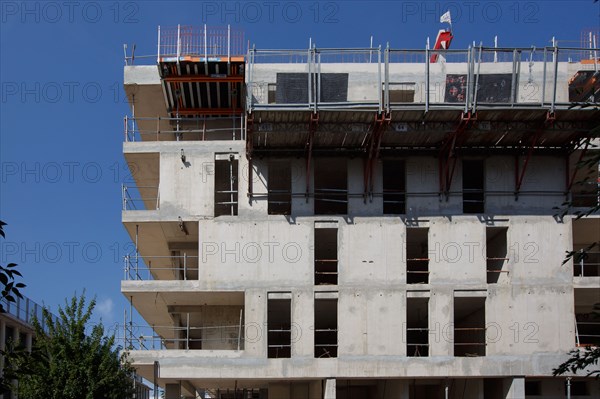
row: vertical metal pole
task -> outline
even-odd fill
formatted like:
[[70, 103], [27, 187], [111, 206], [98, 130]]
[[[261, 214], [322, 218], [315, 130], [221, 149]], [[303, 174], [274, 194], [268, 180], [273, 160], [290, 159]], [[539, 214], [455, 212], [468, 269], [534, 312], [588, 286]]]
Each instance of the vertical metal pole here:
[[243, 309], [244, 308], [240, 309], [240, 315], [238, 333], [238, 337], [237, 350], [239, 351], [241, 347], [241, 343], [242, 325]]
[[472, 48], [469, 44], [468, 51], [468, 56], [467, 63], [468, 67], [467, 80], [467, 94], [465, 100], [465, 104], [464, 111], [465, 115], [468, 111], [470, 101], [471, 91], [472, 70], [471, 66], [472, 54]]
[[566, 381], [567, 391], [567, 399], [571, 399], [571, 377], [567, 377]]
[[177, 65], [179, 66], [181, 50], [180, 30], [180, 25], [178, 23], [177, 32]]
[[314, 88], [313, 93], [315, 93], [314, 100], [314, 106], [315, 104], [314, 112], [317, 112], [319, 102], [321, 98], [320, 94], [321, 84], [321, 53], [316, 53], [314, 54], [316, 65], [315, 73], [317, 77], [314, 82]]
[[125, 136], [125, 142], [127, 142], [129, 141], [128, 136], [128, 117], [126, 114], [124, 118]]
[[132, 319], [133, 305], [133, 298], [134, 297], [130, 296], [130, 302], [129, 321], [129, 333], [130, 335], [129, 340], [131, 345], [132, 345], [133, 339], [133, 323]]
[[233, 200], [234, 196], [233, 189], [233, 163], [231, 157], [229, 159], [229, 167], [230, 187], [230, 213], [232, 217], [234, 214], [234, 207]]
[[378, 54], [377, 52], [378, 58], [378, 85], [377, 92], [376, 94], [378, 98], [379, 108], [379, 113], [381, 113], [383, 109], [382, 98], [381, 94], [380, 93], [382, 85], [381, 66], [381, 45], [379, 45], [378, 48]]
[[515, 99], [515, 87], [516, 83], [517, 63], [517, 54], [518, 54], [516, 49], [514, 49], [513, 52], [512, 74], [511, 83], [511, 92], [510, 99], [511, 105], [514, 105]]
[[546, 85], [547, 73], [547, 49], [548, 48], [544, 47], [544, 52], [543, 61], [544, 63], [543, 68], [542, 87], [542, 91], [541, 106], [543, 106], [545, 102]]
[[426, 49], [425, 54], [426, 58], [425, 91], [425, 110], [426, 114], [429, 110], [430, 98], [430, 44], [429, 37], [427, 38]]
[[161, 40], [161, 33], [160, 24], [158, 27], [158, 32], [157, 49], [157, 63], [160, 63], [161, 44], [160, 42]]
[[[498, 46], [498, 36], [496, 35], [494, 39], [494, 48], [497, 48]], [[494, 63], [497, 63], [498, 61], [497, 53], [498, 52], [494, 51]]]
[[580, 258], [581, 269], [580, 276], [583, 277], [584, 277], [584, 256], [585, 252], [584, 249], [581, 249], [581, 260]]
[[184, 273], [184, 280], [187, 280], [187, 255], [184, 251], [183, 259]]
[[444, 393], [445, 399], [449, 399], [449, 387], [448, 382], [446, 379], [445, 384]]
[[186, 349], [189, 350], [190, 329], [190, 316], [189, 312], [185, 315], [187, 316], [186, 325], [187, 323], [186, 338]]
[[482, 44], [480, 41], [479, 53], [478, 60], [477, 73], [475, 77], [474, 92], [473, 106], [472, 107], [473, 112], [476, 112], [477, 103], [478, 95], [478, 88], [480, 72], [481, 63], [482, 55]]
[[136, 228], [135, 245], [135, 268], [136, 276], [138, 276], [139, 255], [138, 248], [139, 225], [136, 224]]
[[127, 332], [127, 311], [128, 310], [124, 309], [124, 314], [123, 333], [123, 337], [124, 347], [126, 350], [129, 346], [128, 347]]
[[553, 51], [554, 65], [554, 76], [553, 95], [551, 107], [551, 112], [553, 113], [555, 109], [556, 96], [557, 90], [557, 85], [558, 63], [558, 48], [559, 47], [555, 46]]
[[128, 261], [128, 255], [125, 255], [124, 258], [124, 274], [123, 279], [125, 280], [129, 280], [128, 275], [129, 275], [128, 264], [127, 259]]
[[311, 81], [313, 80], [312, 71], [312, 49], [310, 46], [310, 41], [309, 43], [309, 47], [307, 55], [308, 69], [308, 106], [310, 110], [310, 108], [312, 101], [312, 94]]
[[598, 36], [594, 35], [592, 37], [592, 43], [594, 50], [593, 54], [594, 64], [594, 69], [597, 73], [598, 69], [598, 56], [596, 48], [597, 48], [597, 37]]
[[384, 93], [384, 105], [386, 109], [386, 112], [390, 112], [389, 89], [389, 41], [386, 45], [384, 61], [384, 69], [385, 73], [384, 78], [384, 86], [385, 84]]
[[205, 64], [209, 63], [208, 62], [208, 58], [207, 43], [207, 27], [205, 23], [204, 26], [204, 44]]
[[227, 56], [228, 64], [230, 64], [230, 26], [228, 23], [227, 40]]

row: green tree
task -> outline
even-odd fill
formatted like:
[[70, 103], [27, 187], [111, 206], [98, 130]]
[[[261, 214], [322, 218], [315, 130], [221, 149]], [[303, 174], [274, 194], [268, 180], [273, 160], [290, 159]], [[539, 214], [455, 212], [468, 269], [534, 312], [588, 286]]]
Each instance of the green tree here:
[[90, 320], [95, 304], [95, 298], [87, 305], [83, 294], [79, 298], [75, 295], [71, 300], [66, 302], [64, 308], [59, 308], [57, 319], [44, 307], [42, 321], [34, 320], [35, 338], [31, 354], [24, 351], [15, 351], [14, 355], [7, 358], [8, 376], [17, 379], [19, 397], [25, 399], [122, 399], [131, 398], [133, 393], [133, 369], [128, 360], [126, 354], [120, 355], [115, 345], [114, 335], [107, 336], [101, 324], [90, 326]]
[[[0, 295], [0, 313], [6, 312], [5, 305], [16, 302], [16, 297], [23, 298], [23, 297], [19, 290], [25, 286], [25, 284], [15, 281], [16, 276], [22, 277], [21, 273], [16, 268], [17, 264], [13, 263], [9, 263], [5, 266], [0, 264], [0, 282], [1, 286]], [[0, 378], [0, 394], [2, 394], [10, 392], [11, 386], [11, 381], [2, 375]], [[16, 347], [13, 342], [9, 340], [4, 350], [0, 351], [0, 356], [5, 357], [10, 355], [15, 351], [19, 351], [20, 349]], [[0, 219], [0, 237], [5, 238], [4, 226], [7, 224]]]
[[[572, 350], [567, 354], [571, 357], [552, 371], [554, 376], [577, 372], [587, 370], [587, 376], [595, 376], [600, 378], [600, 347], [587, 346]], [[596, 147], [587, 158], [583, 160], [576, 167], [586, 172], [584, 177], [578, 184], [590, 185], [596, 188], [596, 196], [598, 195], [599, 175], [600, 153]], [[587, 247], [578, 251], [567, 251], [565, 259], [563, 261], [563, 265], [570, 261], [579, 262], [586, 257], [589, 251], [600, 246], [600, 242], [594, 242]], [[600, 202], [596, 202], [596, 205], [582, 211], [575, 212], [576, 219], [584, 218], [600, 211]], [[600, 137], [600, 126], [598, 126], [590, 131], [592, 137]], [[564, 203], [565, 207], [561, 213], [561, 217], [567, 214], [572, 205], [571, 203]], [[600, 317], [600, 303], [594, 304], [594, 314]], [[596, 110], [598, 105], [594, 105]]]
[[[2, 284], [2, 288], [0, 292], [0, 313], [5, 313], [4, 302], [16, 302], [15, 296], [19, 298], [24, 298], [18, 289], [25, 287], [25, 284], [15, 282], [15, 276], [22, 277], [21, 273], [15, 269], [17, 264], [13, 263], [9, 263], [5, 266], [0, 265], [0, 283]], [[4, 227], [7, 224], [0, 219], [0, 236], [5, 237]]]

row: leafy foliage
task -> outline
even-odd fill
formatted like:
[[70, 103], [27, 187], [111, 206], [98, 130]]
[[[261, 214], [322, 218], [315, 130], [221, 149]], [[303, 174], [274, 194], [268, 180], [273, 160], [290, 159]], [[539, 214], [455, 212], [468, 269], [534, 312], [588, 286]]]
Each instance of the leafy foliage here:
[[42, 321], [34, 320], [35, 338], [31, 354], [24, 351], [15, 351], [14, 355], [7, 357], [7, 377], [18, 379], [18, 397], [30, 399], [121, 399], [132, 397], [132, 376], [133, 370], [125, 354], [120, 356], [114, 345], [114, 336], [105, 336], [104, 327], [100, 324], [92, 326], [90, 332], [86, 334], [95, 303], [95, 298], [87, 305], [83, 294], [79, 297], [75, 296], [63, 308], [59, 308], [59, 316], [56, 320], [49, 311], [44, 307]]
[[[567, 373], [576, 373], [579, 371], [589, 370], [586, 376], [595, 376], [600, 378], [600, 367], [589, 369], [589, 367], [600, 366], [600, 347], [587, 346], [583, 348], [574, 349], [568, 353], [570, 358], [553, 370], [553, 375], [555, 376]], [[598, 179], [598, 166], [600, 162], [600, 152], [594, 151], [591, 155], [581, 161], [576, 167], [587, 171], [582, 181], [576, 182], [578, 184], [600, 183]], [[566, 256], [561, 265], [567, 264], [571, 259], [575, 262], [579, 262], [587, 257], [588, 252], [595, 248], [600, 246], [600, 242], [593, 242], [586, 247], [578, 251], [566, 251]], [[589, 216], [600, 211], [600, 203], [595, 203], [597, 204], [582, 211], [575, 211], [576, 216], [575, 220]], [[562, 205], [566, 207], [561, 212], [560, 216], [565, 216], [568, 212], [572, 204], [567, 202]], [[593, 138], [600, 136], [600, 126], [598, 126], [590, 132]], [[596, 315], [600, 314], [600, 304], [594, 304], [594, 312]]]
[[[0, 301], [0, 313], [4, 313], [5, 311], [3, 302], [16, 302], [15, 297], [23, 298], [20, 289], [24, 288], [25, 284], [15, 281], [16, 276], [22, 277], [22, 275], [16, 268], [17, 264], [13, 263], [9, 263], [5, 266], [0, 265], [0, 283], [2, 284], [2, 288], [0, 292], [0, 297], [3, 301]], [[6, 238], [4, 230], [6, 223], [0, 220], [0, 236]]]
[[[584, 370], [590, 366], [598, 365], [600, 361], [600, 347], [585, 346], [587, 347], [573, 350], [568, 353], [570, 358], [553, 370], [553, 375], [555, 376], [564, 374], [569, 372], [572, 373], [576, 373], [579, 371]], [[600, 369], [594, 369], [587, 373], [587, 376], [593, 376], [600, 377]]]

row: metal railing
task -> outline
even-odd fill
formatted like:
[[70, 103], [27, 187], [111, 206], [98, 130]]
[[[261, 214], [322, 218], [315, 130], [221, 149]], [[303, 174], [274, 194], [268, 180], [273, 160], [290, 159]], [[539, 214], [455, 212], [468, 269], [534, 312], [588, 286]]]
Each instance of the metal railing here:
[[[600, 319], [595, 319], [587, 320], [589, 316], [593, 316], [593, 314], [588, 315], [586, 314], [577, 314], [576, 317], [575, 329], [576, 337], [576, 346], [600, 346]], [[581, 318], [586, 317], [586, 320], [576, 320]]]
[[[306, 50], [262, 50], [253, 48], [248, 51], [246, 80], [248, 88], [247, 110], [274, 109], [304, 109], [314, 111], [331, 108], [367, 108], [387, 111], [410, 108], [429, 108], [457, 109], [474, 112], [479, 108], [492, 108], [500, 106], [548, 108], [551, 112], [558, 107], [567, 108], [576, 103], [587, 103], [589, 99], [569, 94], [570, 84], [586, 86], [588, 81], [593, 82], [600, 69], [599, 48], [570, 48], [566, 47], [494, 48], [476, 46], [466, 49], [449, 49], [445, 50], [373, 48], [359, 49], [322, 49], [314, 47]], [[268, 78], [270, 72], [277, 72], [277, 64], [294, 64], [285, 71], [307, 74], [306, 86], [297, 101], [279, 104], [269, 100], [268, 93], [276, 83]], [[333, 64], [360, 63], [364, 67], [341, 69], [348, 71], [347, 96], [345, 101], [329, 101], [323, 97], [324, 83], [327, 74], [340, 71]], [[413, 89], [412, 101], [396, 102], [389, 96], [399, 84]], [[437, 62], [431, 62], [432, 55], [437, 55]], [[567, 67], [577, 62], [577, 68]]]
[[133, 350], [171, 350], [175, 349], [192, 350], [244, 350], [244, 324], [219, 326], [143, 326], [126, 323], [117, 329], [116, 340], [122, 344], [124, 349]]
[[128, 186], [122, 183], [122, 210], [126, 211], [129, 210], [156, 210], [160, 209], [160, 203], [159, 186]]
[[[44, 331], [47, 331], [47, 327], [44, 323], [43, 312], [44, 307], [38, 304], [25, 296], [21, 298], [15, 296], [15, 302], [10, 302], [5, 298], [1, 298], [0, 301], [4, 309], [5, 314], [10, 315], [22, 322], [29, 325], [33, 328], [32, 324], [34, 319], [41, 323]], [[59, 322], [58, 317], [53, 314], [50, 315], [54, 322]]]
[[427, 284], [429, 280], [429, 258], [407, 258], [406, 262], [407, 284]]
[[574, 257], [574, 276], [579, 277], [600, 277], [600, 251], [586, 251], [582, 249]]
[[[429, 345], [428, 341], [429, 329], [426, 327], [410, 327], [406, 328], [407, 340], [407, 356], [414, 357], [429, 356]], [[414, 341], [418, 340], [421, 342], [415, 343], [415, 342]]]
[[[199, 256], [191, 256], [184, 253], [183, 255], [171, 256], [142, 256], [138, 254], [129, 254], [124, 256], [124, 280], [187, 280], [198, 280], [198, 274]], [[156, 264], [152, 265], [153, 261]]]
[[[243, 115], [231, 117], [227, 116], [215, 118], [213, 117], [191, 118], [149, 117], [124, 117], [124, 142], [149, 141], [188, 141], [193, 140], [197, 141], [216, 140], [241, 140], [245, 139], [245, 125]], [[230, 122], [232, 126], [225, 126]]]

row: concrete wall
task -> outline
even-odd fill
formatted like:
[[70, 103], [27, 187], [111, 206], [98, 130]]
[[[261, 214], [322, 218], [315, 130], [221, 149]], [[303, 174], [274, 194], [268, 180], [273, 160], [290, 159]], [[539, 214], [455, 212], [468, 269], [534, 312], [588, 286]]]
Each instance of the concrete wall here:
[[[247, 196], [250, 176], [243, 143], [239, 141], [189, 142], [138, 143], [126, 146], [127, 155], [135, 162], [135, 154], [160, 153], [159, 190], [159, 207], [163, 219], [181, 217], [196, 218], [210, 218], [214, 216], [214, 170], [215, 153], [234, 153], [238, 158], [238, 215], [244, 218], [267, 218], [267, 203], [268, 159], [254, 159], [252, 166], [252, 190], [256, 195], [251, 199]], [[565, 162], [563, 158], [550, 156], [533, 156], [529, 161], [518, 198], [514, 197], [515, 183], [515, 166], [513, 157], [493, 156], [485, 159], [486, 214], [497, 215], [534, 214], [555, 214], [554, 207], [560, 206], [565, 200]], [[406, 216], [410, 218], [440, 215], [456, 215], [462, 213], [462, 162], [457, 163], [448, 199], [439, 197], [439, 181], [438, 160], [433, 157], [406, 157], [406, 187], [407, 191]], [[348, 211], [348, 216], [379, 216], [383, 214], [381, 161], [376, 164], [374, 175], [374, 196], [365, 200], [363, 196], [364, 189], [363, 164], [361, 159], [348, 159], [347, 163]], [[310, 170], [309, 198], [305, 198], [306, 186], [306, 168], [304, 159], [289, 159], [292, 176], [292, 216], [309, 216], [314, 214], [314, 163]], [[186, 158], [185, 164], [181, 159], [182, 148]], [[283, 219], [283, 216], [270, 216], [269, 219]], [[153, 199], [156, 192], [151, 192]], [[521, 156], [520, 163], [525, 161]]]
[[[348, 89], [347, 96], [348, 102], [378, 102], [380, 90], [378, 88], [379, 84], [384, 81], [384, 65], [378, 66], [375, 54], [373, 63], [321, 63], [320, 68], [321, 73], [348, 73]], [[552, 63], [547, 64], [546, 79], [544, 85], [544, 62], [534, 62], [530, 69], [527, 61], [522, 62], [520, 74], [517, 78], [517, 103], [540, 103], [544, 93], [546, 102], [551, 102], [554, 88], [554, 71]], [[308, 73], [308, 65], [304, 63], [286, 64], [272, 63], [252, 64], [252, 73], [247, 75], [246, 82], [250, 82], [255, 104], [268, 104], [268, 84], [275, 84], [277, 73]], [[389, 68], [389, 83], [411, 83], [415, 90], [414, 103], [424, 103], [426, 92], [426, 65], [422, 63], [392, 63]], [[440, 62], [430, 65], [430, 103], [444, 103], [447, 74], [467, 74], [469, 65], [465, 62], [446, 62], [440, 58]], [[577, 71], [583, 69], [580, 64], [560, 62], [558, 66], [558, 83], [555, 102], [568, 102], [568, 81]], [[512, 62], [482, 62], [480, 69], [480, 74], [512, 74], [513, 66]], [[410, 87], [404, 84], [403, 88]], [[466, 54], [463, 58], [466, 61]]]

